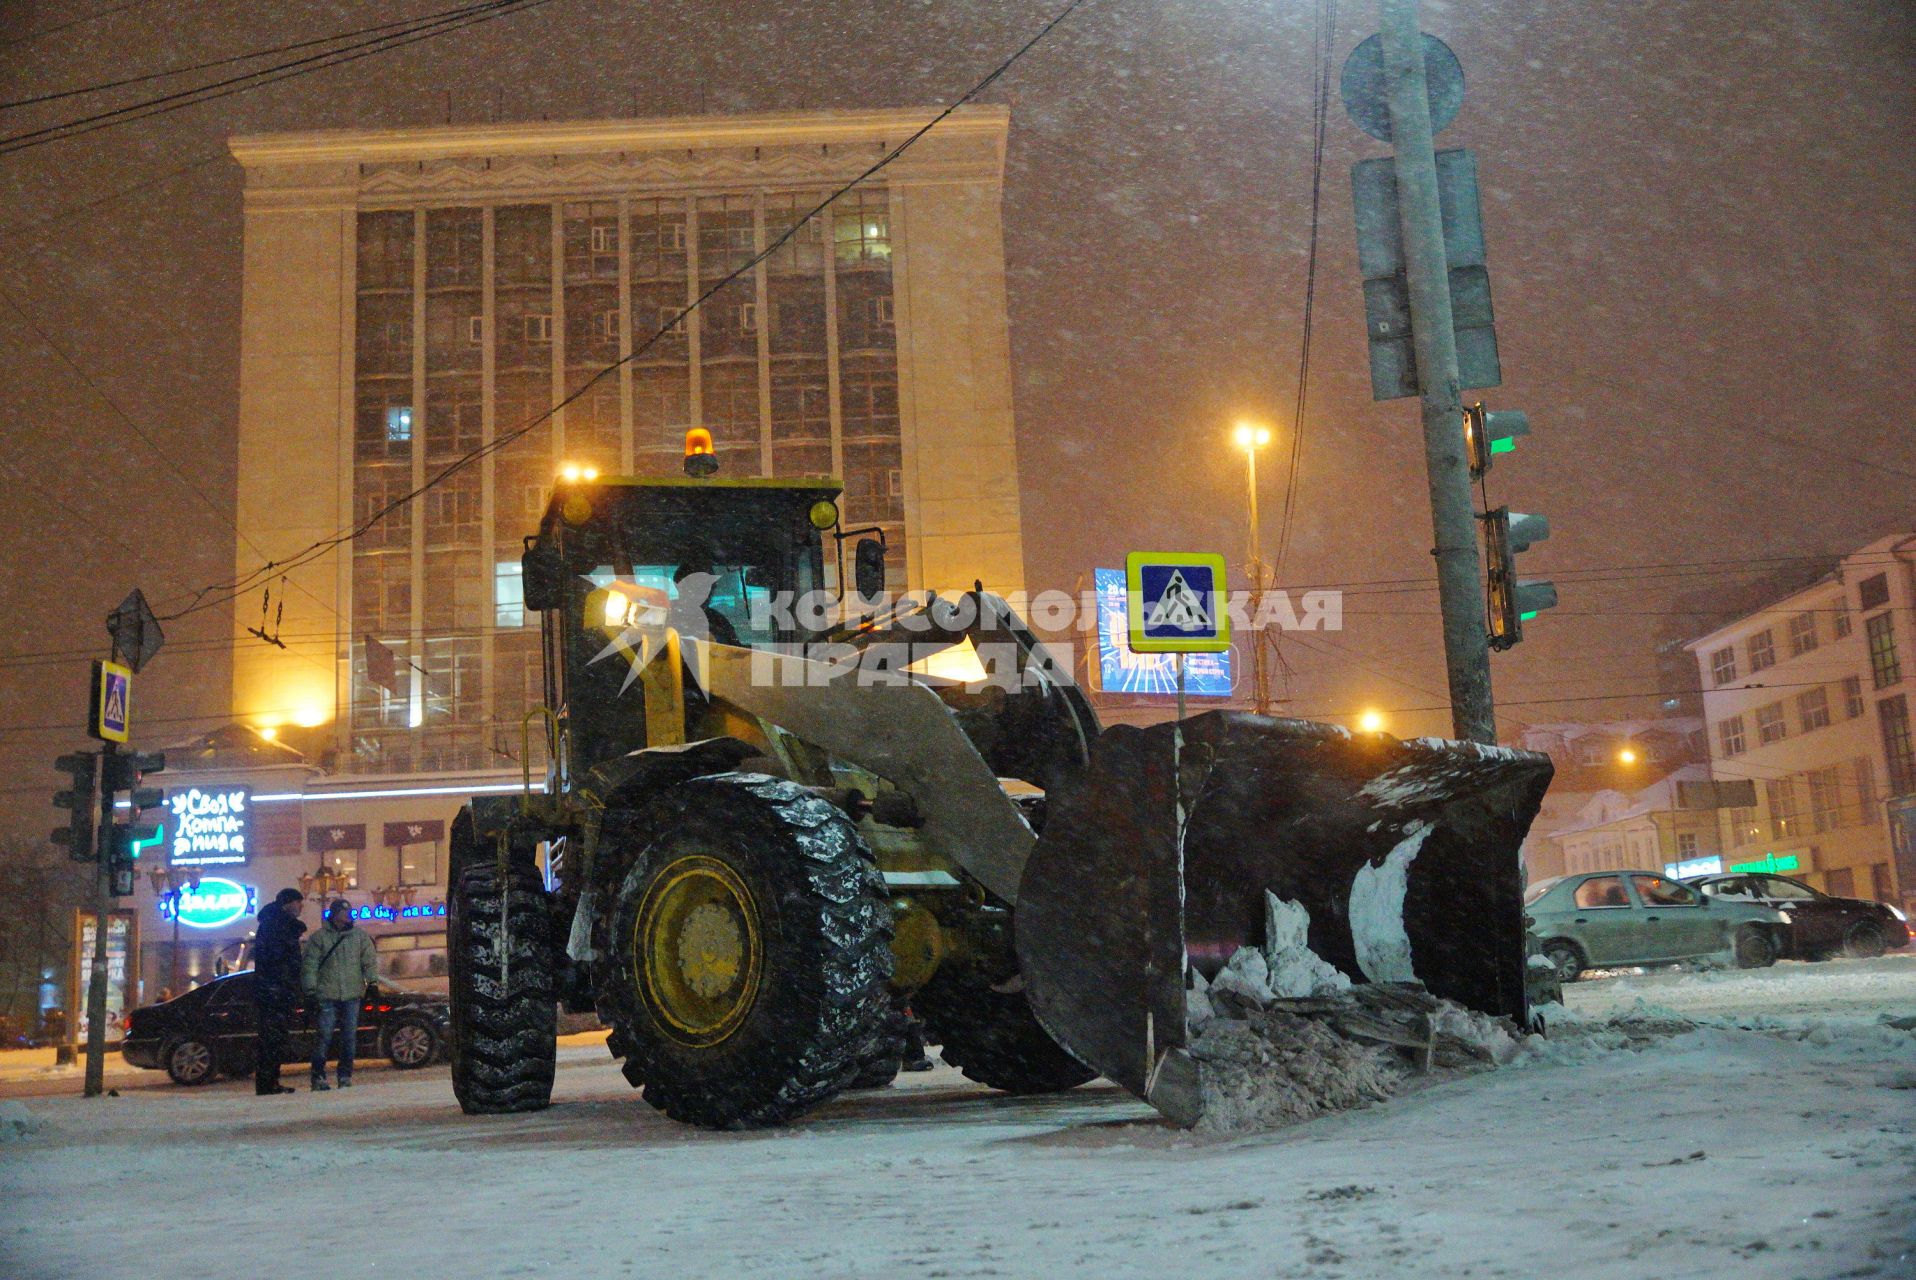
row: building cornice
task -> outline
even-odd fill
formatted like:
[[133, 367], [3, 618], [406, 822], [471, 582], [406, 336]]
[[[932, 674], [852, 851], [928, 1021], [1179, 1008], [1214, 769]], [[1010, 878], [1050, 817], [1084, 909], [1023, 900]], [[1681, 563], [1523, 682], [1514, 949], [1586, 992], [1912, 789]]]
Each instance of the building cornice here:
[[[551, 122], [455, 125], [383, 130], [338, 130], [241, 135], [229, 139], [229, 149], [242, 166], [252, 168], [292, 165], [404, 162], [477, 157], [544, 156], [793, 145], [839, 146], [901, 142], [936, 116], [941, 107]], [[990, 140], [1001, 164], [1009, 110], [999, 105], [964, 106], [937, 125], [930, 137]]]

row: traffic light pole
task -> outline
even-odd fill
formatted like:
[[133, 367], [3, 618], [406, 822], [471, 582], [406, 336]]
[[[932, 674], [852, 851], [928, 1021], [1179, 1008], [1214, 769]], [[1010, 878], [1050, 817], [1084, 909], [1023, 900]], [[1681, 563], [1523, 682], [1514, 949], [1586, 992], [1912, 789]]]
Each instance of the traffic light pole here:
[[1447, 672], [1455, 736], [1490, 745], [1496, 740], [1489, 662], [1484, 592], [1464, 435], [1455, 337], [1421, 34], [1418, 25], [1416, 0], [1380, 0], [1380, 29], [1417, 375], [1421, 402]]
[[[100, 790], [100, 811], [95, 879], [95, 938], [90, 964], [86, 1008], [87, 1028], [84, 1096], [95, 1097], [104, 1091], [105, 1024], [107, 1005], [108, 936], [112, 901], [110, 891], [114, 793], [103, 783]], [[103, 743], [100, 776], [103, 780], [110, 776], [110, 760], [116, 753], [116, 744], [109, 740]]]

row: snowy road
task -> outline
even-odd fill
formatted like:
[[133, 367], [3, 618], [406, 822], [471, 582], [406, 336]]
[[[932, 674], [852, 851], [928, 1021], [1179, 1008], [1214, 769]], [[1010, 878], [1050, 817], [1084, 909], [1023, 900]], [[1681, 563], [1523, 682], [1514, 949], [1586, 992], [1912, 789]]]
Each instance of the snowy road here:
[[1801, 1277], [1916, 1276], [1916, 1036], [1878, 1023], [1879, 1014], [1916, 1015], [1916, 955], [1871, 961], [1724, 974], [1631, 976], [1572, 987], [1572, 1014], [1603, 1017], [1634, 1005], [1720, 1023], [1634, 1051], [1566, 1035], [1523, 1065], [1267, 1136], [1203, 1141], [1162, 1127], [1146, 1108], [1107, 1086], [1034, 1101], [990, 1095], [944, 1069], [836, 1103], [790, 1131], [732, 1135], [689, 1131], [660, 1118], [632, 1094], [599, 1047], [566, 1048], [552, 1110], [525, 1117], [466, 1119], [456, 1112], [443, 1071], [369, 1074], [353, 1092], [256, 1100], [244, 1084], [133, 1091], [117, 1099], [35, 1098], [0, 1105], [0, 1132], [23, 1106], [34, 1130], [0, 1144], [0, 1276], [249, 1277], [277, 1271], [425, 1277], [1180, 1277]]

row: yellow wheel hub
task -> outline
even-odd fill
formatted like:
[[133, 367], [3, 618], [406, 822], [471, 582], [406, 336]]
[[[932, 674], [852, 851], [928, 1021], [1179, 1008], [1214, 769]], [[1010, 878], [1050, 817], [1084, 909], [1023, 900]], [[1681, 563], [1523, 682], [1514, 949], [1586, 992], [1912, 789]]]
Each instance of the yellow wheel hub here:
[[687, 855], [664, 866], [642, 900], [634, 925], [631, 951], [635, 983], [642, 1000], [666, 1032], [683, 1043], [702, 1047], [720, 1043], [734, 1032], [754, 1004], [762, 974], [762, 933], [757, 907], [744, 881], [727, 864], [706, 855]]

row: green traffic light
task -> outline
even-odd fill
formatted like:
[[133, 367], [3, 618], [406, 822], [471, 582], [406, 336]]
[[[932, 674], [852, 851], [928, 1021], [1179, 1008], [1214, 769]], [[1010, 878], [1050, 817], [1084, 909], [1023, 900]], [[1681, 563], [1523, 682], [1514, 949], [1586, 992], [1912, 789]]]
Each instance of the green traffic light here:
[[1519, 614], [1520, 621], [1529, 621], [1535, 619], [1538, 615], [1538, 611], [1530, 611]]
[[1515, 448], [1515, 440], [1511, 437], [1491, 439], [1489, 451], [1492, 455], [1513, 452]]

